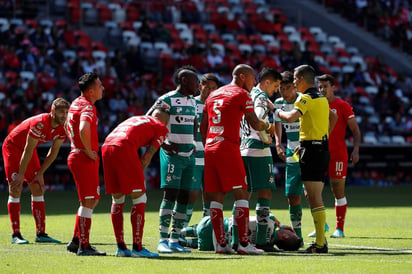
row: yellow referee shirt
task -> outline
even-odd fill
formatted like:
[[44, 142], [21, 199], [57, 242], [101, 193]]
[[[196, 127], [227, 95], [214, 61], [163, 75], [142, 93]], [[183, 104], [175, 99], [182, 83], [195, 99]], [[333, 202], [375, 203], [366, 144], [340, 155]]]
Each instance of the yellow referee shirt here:
[[322, 140], [324, 136], [328, 136], [329, 126], [329, 105], [326, 97], [325, 97], [315, 88], [309, 88], [298, 99], [293, 106], [303, 115], [300, 118], [300, 132], [299, 139], [300, 141], [309, 140]]

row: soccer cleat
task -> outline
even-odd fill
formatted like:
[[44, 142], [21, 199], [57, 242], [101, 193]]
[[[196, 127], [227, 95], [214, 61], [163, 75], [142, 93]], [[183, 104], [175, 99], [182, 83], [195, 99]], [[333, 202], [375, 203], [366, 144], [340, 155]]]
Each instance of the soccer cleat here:
[[116, 253], [115, 251], [115, 256], [118, 257], [131, 257], [131, 251], [128, 249], [123, 249], [117, 248]]
[[317, 243], [312, 243], [307, 249], [300, 252], [299, 253], [313, 254], [314, 253], [328, 253], [328, 246], [326, 242], [323, 247], [319, 247], [315, 244]]
[[172, 251], [169, 247], [168, 242], [167, 240], [162, 240], [164, 241], [159, 241], [159, 243], [157, 249], [159, 253], [163, 253], [165, 254], [172, 253]]
[[275, 247], [269, 244], [261, 245], [256, 244], [256, 246], [254, 246], [258, 249], [262, 249], [265, 252], [282, 252], [283, 250], [275, 248]]
[[28, 240], [24, 239], [20, 232], [18, 233], [14, 233], [12, 236], [12, 238], [11, 243], [14, 244], [28, 244], [29, 242]]
[[249, 243], [248, 244], [246, 247], [243, 247], [240, 243], [238, 246], [237, 252], [238, 254], [247, 255], [257, 255], [264, 254], [264, 251], [262, 249], [258, 249]]
[[106, 256], [106, 254], [105, 252], [101, 252], [97, 250], [93, 247], [90, 245], [87, 246], [87, 248], [85, 248], [81, 245], [78, 250], [77, 253], [78, 256]]
[[159, 254], [148, 251], [147, 249], [143, 247], [140, 251], [137, 251], [133, 249], [131, 253], [131, 257], [135, 257], [150, 258], [158, 258], [159, 256]]
[[[313, 238], [316, 237], [316, 230], [312, 231], [312, 232], [308, 234], [308, 238], [309, 237]], [[329, 227], [327, 223], [325, 223], [325, 232], [328, 232], [329, 231]]]
[[40, 243], [61, 243], [61, 241], [53, 238], [47, 235], [49, 234], [45, 233], [38, 233], [36, 236], [35, 242]]
[[229, 244], [226, 244], [223, 248], [222, 246], [218, 244], [216, 247], [216, 249], [215, 253], [218, 254], [234, 254], [236, 253], [231, 247]]
[[344, 238], [345, 236], [343, 231], [338, 228], [339, 229], [336, 229], [334, 233], [329, 237], [333, 238]]
[[67, 244], [66, 248], [68, 252], [77, 253], [77, 252], [79, 248], [79, 243], [78, 239], [75, 239], [73, 240]]
[[179, 253], [191, 253], [191, 250], [187, 249], [183, 247], [177, 242], [169, 242], [169, 247], [172, 252]]

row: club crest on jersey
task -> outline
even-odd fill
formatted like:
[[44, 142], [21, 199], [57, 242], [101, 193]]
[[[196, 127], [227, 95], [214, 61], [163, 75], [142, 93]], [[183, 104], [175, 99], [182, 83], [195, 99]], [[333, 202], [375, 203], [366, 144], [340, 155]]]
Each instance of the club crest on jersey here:
[[88, 105], [86, 108], [86, 110], [92, 111], [93, 110], [93, 106], [92, 105]]
[[167, 174], [166, 178], [166, 182], [169, 183], [172, 181], [172, 177], [171, 174]]
[[336, 114], [337, 114], [337, 110], [335, 109], [331, 109], [332, 112]]
[[41, 130], [42, 129], [44, 128], [44, 125], [40, 122], [39, 121], [36, 125], [37, 128]]
[[272, 184], [276, 181], [275, 180], [273, 176], [271, 175], [269, 179], [269, 183]]

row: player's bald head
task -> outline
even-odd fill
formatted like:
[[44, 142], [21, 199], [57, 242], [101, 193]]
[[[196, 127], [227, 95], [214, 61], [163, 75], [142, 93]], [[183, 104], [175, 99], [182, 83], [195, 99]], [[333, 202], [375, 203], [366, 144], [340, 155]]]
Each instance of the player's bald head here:
[[232, 74], [233, 77], [238, 77], [242, 74], [246, 75], [247, 74], [254, 74], [254, 71], [252, 67], [248, 65], [244, 64], [240, 64], [236, 66], [233, 71]]

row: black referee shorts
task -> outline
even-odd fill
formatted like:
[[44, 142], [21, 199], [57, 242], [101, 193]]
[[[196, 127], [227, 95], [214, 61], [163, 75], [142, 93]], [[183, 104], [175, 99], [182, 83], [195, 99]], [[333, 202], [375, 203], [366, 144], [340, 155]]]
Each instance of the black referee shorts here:
[[300, 141], [299, 160], [301, 172], [301, 177], [302, 181], [325, 181], [329, 163], [330, 157], [327, 141]]

